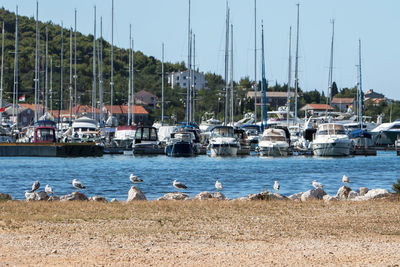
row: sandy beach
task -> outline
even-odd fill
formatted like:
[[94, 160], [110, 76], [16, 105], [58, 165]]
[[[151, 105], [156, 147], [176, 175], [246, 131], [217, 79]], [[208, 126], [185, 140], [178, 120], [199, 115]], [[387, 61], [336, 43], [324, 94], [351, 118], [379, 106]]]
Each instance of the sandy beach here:
[[321, 201], [313, 201], [305, 203], [281, 201], [164, 201], [121, 203], [76, 202], [26, 202], [18, 201], [0, 202], [0, 266], [29, 265], [75, 265], [170, 266], [176, 265], [193, 266], [259, 266], [263, 265], [292, 266], [344, 265], [361, 266], [369, 265], [378, 266], [398, 266], [400, 262], [400, 210], [398, 197], [391, 200], [356, 202], [345, 201], [325, 203]]

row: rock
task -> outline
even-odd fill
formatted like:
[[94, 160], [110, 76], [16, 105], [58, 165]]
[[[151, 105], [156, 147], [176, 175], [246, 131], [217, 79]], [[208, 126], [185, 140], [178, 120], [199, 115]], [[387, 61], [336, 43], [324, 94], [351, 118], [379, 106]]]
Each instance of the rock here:
[[370, 190], [366, 187], [360, 187], [359, 192], [361, 193], [358, 195], [363, 196]]
[[336, 197], [337, 198], [340, 200], [346, 200], [348, 198], [349, 194], [352, 190], [347, 186], [343, 185], [345, 186], [340, 187], [337, 192]]
[[0, 193], [0, 201], [3, 201], [12, 200], [12, 199], [11, 195], [4, 193]]
[[251, 200], [247, 197], [242, 197], [234, 199], [234, 201], [247, 201]]
[[370, 189], [364, 196], [365, 198], [370, 199], [376, 199], [385, 197], [390, 196], [390, 193], [385, 189]]
[[48, 199], [48, 201], [59, 201], [60, 199], [60, 197], [56, 196], [50, 196]]
[[205, 191], [196, 195], [193, 199], [194, 200], [225, 200], [227, 199], [225, 195], [220, 192], [208, 193], [210, 192]]
[[131, 201], [140, 200], [146, 200], [146, 198], [142, 191], [138, 188], [134, 186], [132, 186], [128, 193], [128, 195], [127, 202]]
[[73, 201], [75, 200], [86, 201], [88, 200], [87, 196], [82, 193], [78, 192], [80, 191], [76, 191], [70, 194], [66, 195], [60, 197], [60, 201]]
[[270, 196], [268, 190], [266, 190], [266, 191], [255, 194], [249, 194], [248, 198], [251, 200], [270, 200]]
[[301, 199], [301, 197], [304, 192], [298, 192], [300, 193], [296, 193], [289, 196], [288, 199], [295, 201], [300, 201]]
[[212, 196], [214, 199], [221, 200], [226, 200], [228, 199], [223, 193], [219, 192], [214, 192], [213, 194], [212, 192]]
[[161, 197], [156, 200], [188, 200], [190, 198], [188, 194], [180, 192], [171, 192], [173, 193], [168, 193]]
[[113, 203], [115, 202], [119, 202], [116, 198], [113, 198], [109, 201]]
[[93, 196], [89, 198], [89, 201], [102, 202], [107, 202], [106, 198], [102, 196]]
[[326, 193], [322, 188], [315, 188], [315, 189], [304, 192], [301, 196], [301, 201], [306, 201], [316, 199], [323, 199], [323, 196], [327, 194]]
[[288, 197], [285, 196], [278, 193], [269, 193], [269, 196], [271, 200], [289, 200]]
[[331, 196], [327, 194], [323, 196], [323, 200], [326, 202], [337, 201], [339, 200], [335, 197]]
[[348, 199], [353, 199], [358, 196], [359, 196], [359, 193], [354, 191], [350, 191], [348, 197]]
[[204, 200], [211, 199], [213, 198], [212, 194], [206, 191], [200, 193], [196, 195], [195, 195], [193, 199], [196, 200]]

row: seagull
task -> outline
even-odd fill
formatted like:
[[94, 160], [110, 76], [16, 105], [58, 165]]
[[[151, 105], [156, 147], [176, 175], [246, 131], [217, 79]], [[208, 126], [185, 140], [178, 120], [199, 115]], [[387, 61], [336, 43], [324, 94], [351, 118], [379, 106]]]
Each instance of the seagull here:
[[31, 192], [30, 192], [27, 190], [25, 190], [25, 197], [26, 199], [30, 199], [34, 198], [35, 193]]
[[280, 187], [280, 185], [278, 181], [276, 181], [275, 180], [274, 185], [273, 187], [275, 191], [279, 191]]
[[48, 194], [53, 194], [53, 190], [47, 183], [45, 187], [45, 192]]
[[215, 188], [218, 190], [222, 190], [223, 188], [222, 183], [217, 180], [215, 184]]
[[345, 175], [343, 175], [342, 180], [343, 183], [349, 183], [349, 177]]
[[72, 184], [74, 187], [74, 188], [79, 189], [85, 189], [86, 187], [82, 185], [82, 183], [76, 179], [73, 179]]
[[39, 189], [40, 188], [40, 184], [39, 181], [35, 181], [32, 185], [32, 188], [31, 192], [33, 192]]
[[173, 186], [178, 189], [186, 189], [187, 187], [186, 185], [181, 182], [179, 182], [176, 180], [173, 181]]
[[129, 178], [132, 183], [135, 184], [139, 182], [143, 182], [144, 181], [140, 178], [132, 174], [131, 174]]
[[318, 182], [315, 180], [313, 180], [312, 183], [313, 187], [316, 189], [320, 188], [321, 190], [323, 187], [323, 185], [319, 182]]

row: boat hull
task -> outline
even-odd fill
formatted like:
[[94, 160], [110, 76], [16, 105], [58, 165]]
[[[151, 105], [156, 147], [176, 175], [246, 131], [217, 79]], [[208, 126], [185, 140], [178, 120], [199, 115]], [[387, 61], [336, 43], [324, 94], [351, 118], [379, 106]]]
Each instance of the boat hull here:
[[348, 156], [350, 153], [350, 142], [334, 142], [330, 143], [313, 143], [312, 147], [313, 153], [316, 156]]
[[288, 156], [289, 152], [288, 151], [288, 147], [270, 146], [266, 147], [259, 147], [259, 150], [260, 156], [275, 157], [284, 157]]
[[103, 155], [104, 147], [93, 143], [8, 143], [6, 144], [0, 144], [0, 156], [4, 156], [11, 157], [15, 156], [30, 157], [82, 157], [95, 156], [95, 157]]
[[133, 154], [136, 155], [158, 155], [165, 154], [164, 148], [161, 147], [157, 145], [149, 144], [138, 144], [133, 146]]
[[238, 146], [231, 145], [227, 144], [217, 144], [219, 145], [214, 144], [210, 146], [210, 152], [211, 156], [236, 156], [238, 151]]
[[190, 157], [194, 155], [194, 151], [193, 146], [191, 143], [181, 142], [182, 143], [177, 143], [171, 144], [167, 146], [165, 151], [167, 156], [180, 157]]

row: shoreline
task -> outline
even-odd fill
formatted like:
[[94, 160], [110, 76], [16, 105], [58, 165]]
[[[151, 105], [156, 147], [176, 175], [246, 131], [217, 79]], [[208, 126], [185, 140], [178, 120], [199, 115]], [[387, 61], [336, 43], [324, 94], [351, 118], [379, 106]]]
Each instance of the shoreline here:
[[400, 221], [399, 196], [388, 199], [360, 202], [340, 201], [336, 202], [312, 201], [305, 202], [281, 201], [145, 201], [106, 203], [82, 201], [62, 202], [28, 202], [16, 201], [0, 202], [0, 262], [11, 265], [64, 265], [68, 264], [81, 265], [168, 265], [231, 265], [235, 266], [252, 265], [350, 265], [379, 265], [394, 266], [400, 262], [398, 247], [400, 240]]

